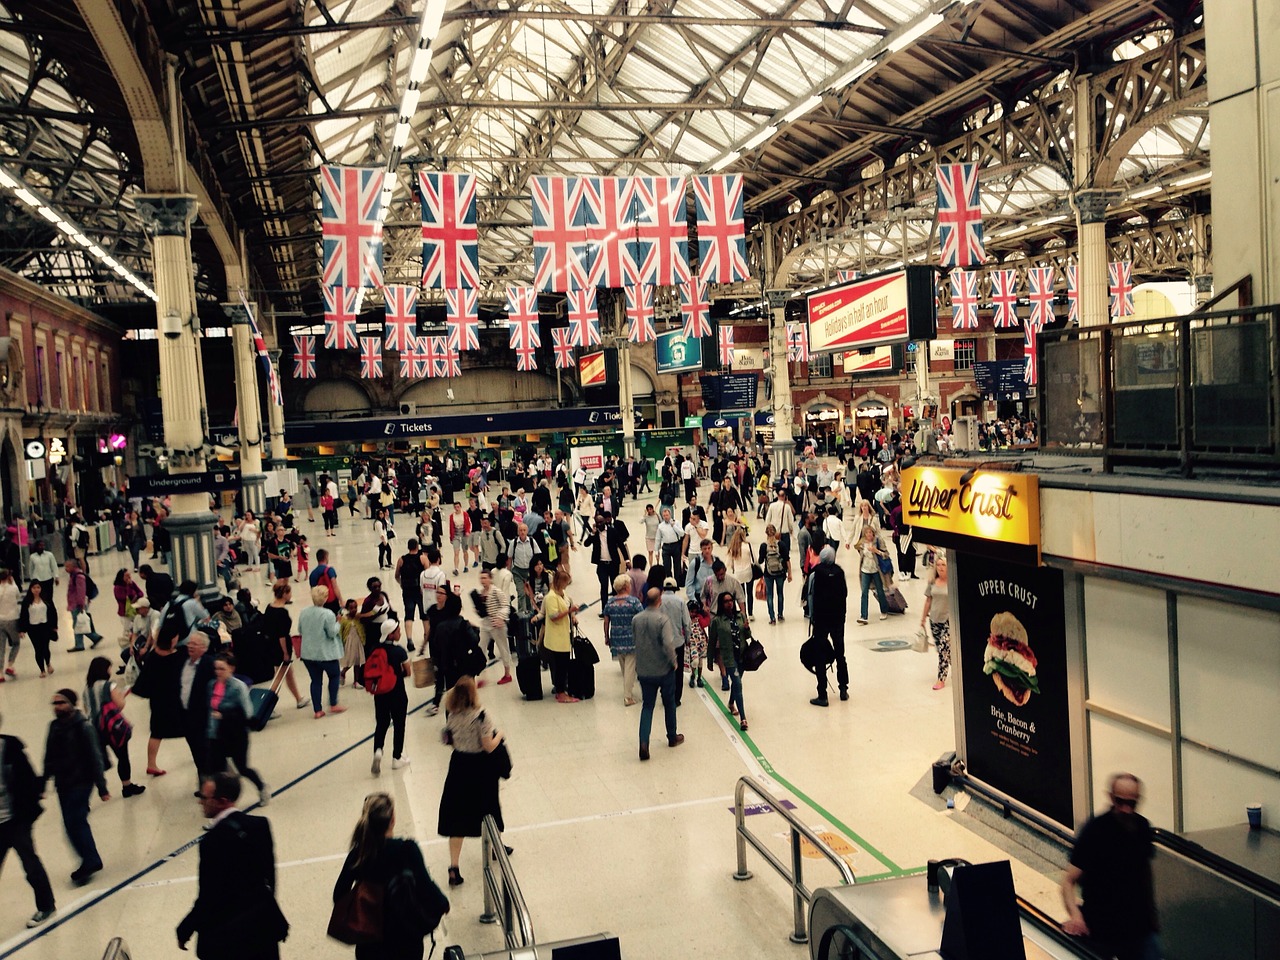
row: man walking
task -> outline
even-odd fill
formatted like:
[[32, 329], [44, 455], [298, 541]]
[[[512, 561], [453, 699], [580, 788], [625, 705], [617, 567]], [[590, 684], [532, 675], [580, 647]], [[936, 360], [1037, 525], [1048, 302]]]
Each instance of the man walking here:
[[213, 658], [208, 655], [209, 639], [203, 631], [192, 631], [186, 642], [187, 658], [180, 674], [180, 695], [183, 711], [183, 732], [191, 754], [197, 775], [197, 785], [196, 796], [200, 796], [200, 783], [202, 778], [210, 772], [208, 744], [208, 732], [210, 708], [209, 685], [215, 675]]
[[34, 847], [32, 827], [42, 811], [40, 800], [42, 791], [39, 778], [35, 775], [21, 740], [10, 735], [0, 735], [0, 867], [11, 849], [15, 851], [23, 867], [26, 878], [35, 895], [36, 912], [27, 922], [27, 928], [37, 927], [53, 917], [56, 911], [54, 895], [45, 869]]
[[612, 590], [613, 579], [625, 566], [626, 560], [624, 544], [619, 536], [619, 531], [612, 522], [612, 514], [607, 512], [597, 512], [595, 519], [595, 528], [582, 543], [591, 548], [591, 561], [595, 567], [600, 587], [600, 597], [601, 611], [599, 615], [603, 619], [603, 608], [607, 603]]
[[71, 875], [71, 881], [79, 887], [104, 867], [89, 824], [91, 790], [96, 786], [99, 797], [104, 803], [110, 799], [104, 775], [102, 751], [97, 734], [88, 718], [77, 709], [78, 697], [71, 689], [59, 689], [51, 699], [54, 715], [47, 736], [43, 766], [43, 780], [54, 782], [67, 837], [81, 860], [81, 864]]
[[517, 525], [517, 537], [508, 544], [507, 553], [510, 559], [510, 569], [515, 584], [517, 600], [521, 607], [520, 612], [523, 616], [532, 616], [532, 611], [526, 598], [525, 586], [527, 582], [534, 558], [541, 555], [541, 549], [536, 542], [529, 537], [527, 524], [521, 523]]
[[416, 538], [409, 538], [406, 545], [408, 551], [398, 559], [394, 573], [394, 578], [401, 587], [407, 645], [409, 652], [414, 651], [413, 624], [416, 618], [421, 618], [425, 623], [425, 610], [421, 580], [421, 576], [425, 568], [419, 542]]
[[[81, 651], [85, 650], [83, 638], [88, 635], [92, 649], [104, 638], [95, 629], [89, 609], [89, 601], [86, 575], [81, 569], [79, 561], [73, 558], [66, 561], [64, 568], [68, 575], [67, 603], [73, 626], [74, 642], [73, 651]], [[82, 612], [87, 619], [89, 631], [81, 630], [77, 618]]]
[[370, 653], [365, 665], [365, 685], [368, 690], [372, 681], [370, 663], [385, 664], [386, 677], [376, 684], [374, 695], [375, 717], [374, 750], [371, 772], [374, 776], [380, 775], [387, 728], [393, 727], [393, 750], [392, 769], [399, 769], [411, 763], [403, 754], [407, 708], [407, 694], [404, 679], [410, 672], [407, 651], [397, 643], [400, 639], [400, 625], [394, 620], [388, 619], [380, 625], [380, 639]]
[[[819, 556], [819, 561], [808, 581], [808, 606], [813, 638], [829, 640], [834, 651], [840, 700], [847, 702], [849, 677], [844, 644], [845, 615], [848, 593], [844, 571], [835, 564], [835, 552], [830, 546], [824, 546]], [[827, 707], [827, 670], [817, 671], [817, 696], [809, 701], [816, 706]]]
[[660, 693], [663, 704], [668, 745], [675, 748], [685, 741], [684, 735], [677, 732], [677, 711], [676, 696], [679, 690], [680, 677], [677, 671], [676, 637], [668, 616], [660, 607], [662, 592], [654, 587], [647, 594], [647, 606], [631, 621], [635, 645], [636, 671], [642, 690], [642, 708], [639, 725], [639, 757], [642, 762], [650, 759], [649, 741], [655, 704]]
[[775, 501], [768, 506], [765, 517], [765, 526], [773, 525], [778, 532], [780, 541], [784, 544], [784, 552], [791, 553], [792, 535], [796, 530], [796, 515], [784, 486], [777, 489]]
[[489, 658], [493, 656], [495, 647], [504, 667], [504, 673], [498, 684], [511, 683], [513, 663], [508, 627], [510, 608], [510, 595], [495, 585], [492, 571], [482, 570], [480, 574], [480, 588], [478, 592], [477, 613], [482, 617], [479, 630], [481, 649], [487, 648]]

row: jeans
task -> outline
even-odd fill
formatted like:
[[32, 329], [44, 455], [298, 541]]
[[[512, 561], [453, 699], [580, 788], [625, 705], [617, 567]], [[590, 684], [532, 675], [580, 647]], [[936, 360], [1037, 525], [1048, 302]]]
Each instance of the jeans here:
[[70, 609], [74, 629], [74, 622], [78, 614], [83, 611], [89, 616], [91, 630], [87, 633], [74, 632], [74, 650], [81, 651], [85, 649], [83, 639], [87, 635], [92, 643], [96, 643], [102, 639], [101, 635], [96, 631], [96, 627], [93, 623], [92, 616], [88, 611], [88, 606], [75, 606]]
[[674, 669], [661, 677], [639, 677], [642, 693], [642, 706], [639, 728], [639, 741], [642, 746], [647, 746], [649, 742], [655, 705], [660, 692], [664, 710], [667, 737], [669, 743], [675, 739], [677, 731], [676, 693], [679, 688], [680, 676]]
[[93, 784], [58, 789], [57, 793], [66, 835], [81, 860], [80, 870], [96, 870], [102, 868], [102, 861], [95, 844], [89, 823], [90, 799], [93, 789]]
[[486, 616], [479, 627], [481, 647], [492, 656], [491, 652], [495, 647], [502, 662], [505, 675], [511, 675], [514, 665], [508, 627], [508, 622], [504, 619], [500, 620], [498, 626], [493, 625], [490, 618]]
[[[766, 599], [770, 622], [782, 616], [784, 611], [784, 594], [785, 574], [775, 575], [765, 574], [766, 590]], [[777, 617], [775, 617], [775, 594], [776, 596], [776, 611]]]
[[379, 570], [386, 566], [391, 566], [392, 554], [391, 548], [389, 543], [379, 543], [378, 548], [378, 556]]
[[743, 695], [742, 672], [741, 666], [737, 665], [728, 674], [731, 684], [729, 703], [732, 708], [736, 703], [738, 716], [740, 721], [746, 721], [745, 710], [743, 703]]
[[861, 579], [861, 596], [860, 619], [865, 621], [868, 617], [868, 600], [870, 587], [874, 587], [881, 614], [887, 613], [887, 604], [880, 573], [869, 573], [864, 571], [860, 573]]
[[23, 867], [27, 881], [34, 891], [37, 911], [46, 912], [55, 909], [55, 900], [46, 871], [34, 848], [31, 824], [21, 823], [12, 819], [0, 824], [0, 867], [6, 858], [10, 848], [16, 852]]
[[338, 705], [338, 690], [340, 679], [340, 660], [317, 661], [304, 659], [303, 661], [310, 676], [310, 695], [314, 711], [319, 712], [322, 708], [322, 682], [324, 677], [328, 675], [329, 703], [330, 707]]
[[393, 727], [393, 758], [398, 759], [402, 757], [405, 734], [405, 724], [407, 712], [407, 693], [403, 683], [398, 683], [392, 691], [374, 696], [375, 716], [374, 751], [383, 750], [388, 727]]
[[[829, 640], [834, 651], [838, 687], [841, 692], [847, 692], [849, 681], [848, 665], [845, 656], [844, 633], [844, 620], [832, 623], [819, 621], [812, 622], [812, 636], [820, 640], [825, 637]], [[817, 691], [819, 699], [825, 699], [827, 694], [827, 670], [822, 670], [817, 673]]]
[[20, 643], [17, 620], [0, 621], [0, 662], [0, 666], [5, 665], [12, 666], [17, 659]]
[[240, 732], [218, 737], [209, 741], [210, 771], [225, 771], [229, 761], [241, 776], [253, 783], [260, 792], [265, 784], [257, 771], [248, 765], [247, 755], [249, 743], [248, 732], [245, 730]]

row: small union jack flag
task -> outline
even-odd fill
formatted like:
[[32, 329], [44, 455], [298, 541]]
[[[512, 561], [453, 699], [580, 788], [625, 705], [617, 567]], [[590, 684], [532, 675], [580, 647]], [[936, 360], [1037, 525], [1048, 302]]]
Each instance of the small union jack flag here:
[[536, 350], [531, 346], [520, 345], [515, 348], [517, 360], [517, 371], [532, 371], [537, 369]]
[[734, 342], [734, 327], [730, 325], [719, 324], [717, 341], [720, 365], [726, 368], [730, 368], [733, 360]]
[[442, 375], [446, 377], [461, 377], [461, 372], [460, 355], [459, 351], [455, 350], [445, 336], [445, 347], [443, 359]]
[[414, 337], [412, 374], [413, 378], [422, 378], [434, 376], [431, 362], [428, 355], [431, 337], [425, 335]]
[[750, 274], [746, 256], [742, 174], [700, 176], [693, 178], [699, 253], [699, 279], [711, 283], [732, 283], [748, 279]]
[[979, 325], [978, 318], [978, 276], [976, 272], [956, 268], [950, 272], [952, 302], [952, 329], [977, 329]]
[[1019, 324], [1016, 311], [1017, 297], [1017, 270], [1003, 269], [991, 272], [992, 285], [993, 327], [998, 328], [1013, 328]]
[[1078, 268], [1077, 264], [1068, 264], [1066, 268], [1068, 308], [1068, 323], [1077, 323], [1079, 319], [1079, 301]]
[[580, 290], [571, 290], [567, 292], [570, 339], [574, 346], [587, 347], [601, 344], [601, 337], [597, 306], [597, 292], [595, 288], [585, 288]]
[[379, 214], [385, 171], [381, 169], [324, 165], [320, 170], [322, 241], [322, 285], [328, 287], [382, 286], [382, 234]]
[[356, 306], [360, 291], [353, 287], [322, 287], [324, 302], [324, 317], [325, 329], [324, 348], [329, 349], [354, 349], [358, 347], [356, 327], [357, 319]]
[[635, 177], [634, 182], [634, 226], [628, 230], [629, 238], [623, 247], [624, 269], [630, 283], [645, 283], [658, 286], [669, 286], [687, 282], [691, 275], [688, 256], [689, 240], [686, 206], [686, 180], [682, 177]]
[[841, 283], [857, 280], [860, 276], [860, 271], [851, 269], [843, 269], [837, 271], [837, 281]]
[[541, 291], [566, 291], [580, 289], [588, 285], [590, 249], [580, 209], [583, 184], [581, 177], [530, 177], [529, 183], [532, 200], [532, 237], [534, 257], [534, 286]]
[[278, 371], [275, 364], [271, 364], [267, 377], [268, 388], [271, 401], [278, 406], [283, 406], [283, 396]]
[[474, 174], [429, 172], [423, 171], [418, 174], [422, 208], [423, 265], [422, 286], [440, 289], [477, 289], [480, 285], [478, 254], [478, 232], [476, 214], [476, 178]]
[[645, 343], [655, 340], [654, 315], [654, 287], [646, 284], [625, 287], [626, 306], [625, 311], [629, 326], [628, 340], [633, 343]]
[[384, 338], [387, 349], [403, 352], [408, 346], [410, 338], [416, 336], [418, 288], [392, 284], [384, 287], [385, 303], [385, 329]]
[[687, 338], [711, 336], [709, 289], [709, 285], [705, 282], [695, 278], [679, 285], [683, 329]]
[[423, 376], [420, 355], [418, 351], [419, 338], [415, 335], [411, 337], [403, 349], [398, 352], [399, 366], [399, 376], [404, 379], [419, 378]]
[[474, 289], [445, 290], [447, 337], [454, 351], [479, 349], [478, 328], [478, 305], [479, 291]]
[[1038, 373], [1037, 350], [1039, 327], [1029, 320], [1023, 324], [1024, 340], [1024, 381], [1029, 385], [1035, 385], [1038, 381]]
[[312, 335], [294, 335], [294, 368], [293, 375], [295, 379], [316, 379], [316, 337]]
[[1135, 311], [1134, 294], [1130, 261], [1119, 261], [1108, 264], [1110, 307], [1111, 318], [1119, 318], [1133, 315]]
[[380, 338], [376, 337], [360, 337], [361, 376], [365, 379], [375, 379], [383, 377], [383, 346]]
[[789, 362], [808, 362], [810, 357], [809, 346], [809, 334], [807, 322], [788, 323], [786, 327], [787, 345], [787, 358]]
[[[533, 287], [508, 286], [506, 308], [508, 314], [509, 346], [520, 354], [524, 352], [527, 356], [527, 362], [532, 363], [533, 350], [541, 345], [540, 338], [537, 292]], [[535, 370], [536, 364], [527, 368]]]
[[575, 366], [574, 355], [574, 345], [572, 341], [569, 327], [556, 327], [551, 330], [556, 369], [571, 369]]
[[446, 375], [447, 361], [447, 336], [424, 336], [420, 342], [424, 348], [423, 357], [426, 366], [425, 375], [429, 378], [442, 377]]
[[977, 163], [959, 163], [955, 164], [939, 164], [936, 169], [937, 195], [937, 214], [940, 242], [940, 265], [944, 267], [965, 267], [980, 264], [985, 257], [983, 238], [983, 217], [980, 199], [978, 168]]
[[1035, 267], [1028, 270], [1028, 275], [1031, 306], [1029, 321], [1040, 330], [1054, 319], [1053, 305], [1054, 295], [1054, 267]]

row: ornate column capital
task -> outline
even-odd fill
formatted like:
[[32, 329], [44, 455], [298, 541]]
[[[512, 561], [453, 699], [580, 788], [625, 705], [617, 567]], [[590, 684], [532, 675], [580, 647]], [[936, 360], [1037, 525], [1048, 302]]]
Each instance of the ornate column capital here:
[[1091, 188], [1084, 188], [1076, 191], [1072, 197], [1072, 201], [1077, 213], [1080, 224], [1098, 223], [1106, 221], [1107, 208], [1110, 202], [1119, 196], [1117, 191]]
[[222, 303], [220, 305], [230, 324], [233, 325], [241, 324], [248, 325], [250, 317], [247, 310], [243, 304], [239, 303]]
[[135, 207], [143, 220], [145, 232], [153, 236], [187, 236], [191, 221], [195, 218], [198, 208], [197, 199], [191, 195], [169, 195], [140, 195], [134, 198]]

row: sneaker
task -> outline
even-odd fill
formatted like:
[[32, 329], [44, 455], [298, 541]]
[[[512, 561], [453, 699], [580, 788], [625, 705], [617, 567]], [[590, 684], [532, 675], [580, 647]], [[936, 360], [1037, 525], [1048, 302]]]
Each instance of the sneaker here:
[[859, 617], [856, 621], [858, 625], [867, 625], [868, 621], [866, 618]]
[[888, 618], [888, 614], [884, 613], [880, 613], [878, 619], [882, 621], [889, 619]]
[[820, 698], [816, 697], [809, 700], [810, 704], [816, 706], [825, 708], [829, 706], [829, 701], [824, 697]]
[[400, 769], [407, 767], [411, 764], [411, 760], [406, 755], [398, 758], [393, 757], [391, 765], [393, 770]]
[[373, 756], [371, 767], [371, 774], [375, 776], [380, 776], [383, 754], [383, 750], [375, 750]]
[[302, 709], [306, 707], [310, 704], [310, 698], [305, 696], [298, 700], [296, 705], [297, 709]]
[[123, 786], [121, 792], [123, 797], [127, 798], [140, 795], [145, 792], [147, 786], [133, 783]]
[[39, 910], [27, 921], [26, 926], [29, 929], [37, 927], [51, 919], [56, 915], [56, 908], [48, 910]]
[[263, 783], [259, 790], [259, 799], [260, 805], [265, 807], [270, 803], [272, 796], [270, 789], [266, 783]]
[[427, 706], [425, 713], [427, 717], [433, 717], [437, 715], [439, 708], [437, 704], [433, 703]]
[[503, 685], [512, 682], [513, 678], [511, 674], [506, 674], [496, 682], [499, 685]]
[[936, 691], [945, 688], [945, 681], [940, 681], [935, 682], [932, 686], [932, 689]]

